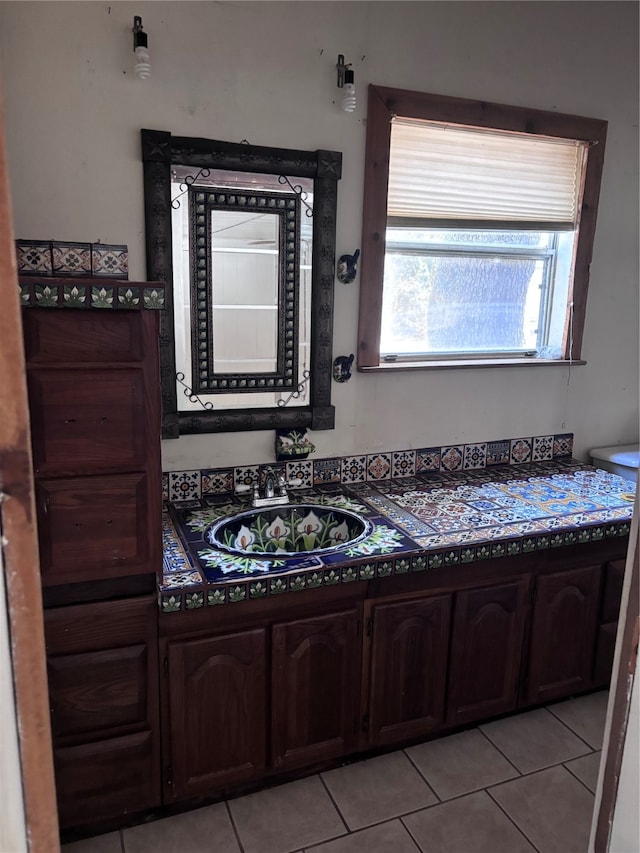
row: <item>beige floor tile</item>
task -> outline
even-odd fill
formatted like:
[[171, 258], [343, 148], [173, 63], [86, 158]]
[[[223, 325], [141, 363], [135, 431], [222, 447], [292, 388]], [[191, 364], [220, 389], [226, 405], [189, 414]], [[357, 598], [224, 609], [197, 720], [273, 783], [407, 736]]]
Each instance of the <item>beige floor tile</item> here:
[[437, 802], [435, 795], [403, 752], [399, 751], [384, 756], [360, 762], [322, 774], [325, 782], [345, 821], [351, 830], [358, 829], [399, 816]]
[[561, 702], [548, 706], [550, 711], [594, 749], [600, 749], [602, 745], [608, 698], [608, 690]]
[[424, 853], [535, 853], [534, 849], [509, 819], [483, 790], [404, 817], [403, 822]]
[[342, 838], [334, 840], [306, 850], [305, 853], [419, 853], [419, 849], [399, 819], [386, 823], [377, 825], [351, 834]]
[[120, 832], [116, 831], [83, 840], [62, 845], [61, 849], [62, 853], [121, 853], [122, 849], [121, 845]]
[[568, 769], [590, 789], [594, 794], [596, 787], [600, 764], [601, 752], [597, 752], [566, 762], [564, 766]]
[[188, 853], [211, 853], [212, 849], [219, 853], [241, 853], [225, 804], [221, 803], [146, 824], [123, 830], [124, 849], [126, 853]]
[[230, 811], [245, 853], [289, 853], [347, 833], [344, 824], [318, 776], [312, 777], [258, 792], [229, 802]]
[[477, 728], [468, 731], [406, 749], [405, 751], [440, 799], [444, 800], [486, 787], [519, 776], [518, 772]]
[[490, 789], [490, 793], [534, 845], [540, 853], [587, 853], [594, 798], [585, 787], [562, 766], [552, 768], [502, 784]]
[[544, 708], [535, 710], [479, 726], [481, 730], [508, 759], [524, 774], [563, 762], [590, 752], [590, 748], [549, 712]]

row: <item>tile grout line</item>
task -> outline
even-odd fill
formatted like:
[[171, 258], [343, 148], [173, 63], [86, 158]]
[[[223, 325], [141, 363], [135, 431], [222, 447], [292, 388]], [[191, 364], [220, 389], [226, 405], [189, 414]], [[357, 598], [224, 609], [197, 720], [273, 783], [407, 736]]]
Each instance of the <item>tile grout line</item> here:
[[437, 799], [438, 803], [442, 802], [441, 798], [435, 790], [433, 786], [429, 781], [424, 773], [420, 769], [416, 764], [408, 753], [406, 749], [401, 750], [410, 763], [415, 769], [428, 787], [432, 792]]
[[409, 828], [405, 823], [403, 817], [399, 818], [401, 824], [404, 828], [407, 833], [416, 847], [419, 852], [424, 853], [423, 849], [415, 837], [414, 837]]
[[344, 825], [348, 835], [351, 831], [337, 803], [334, 799], [323, 777], [323, 773], [318, 773], [317, 775], [329, 798]]
[[240, 853], [245, 853], [244, 847], [240, 839], [239, 832], [236, 826], [229, 804], [229, 800], [225, 800], [224, 803], [236, 840], [239, 848]]
[[577, 732], [567, 723], [554, 713], [550, 707], [545, 706], [555, 719], [563, 725], [573, 734], [581, 740], [587, 746], [588, 746], [591, 752], [599, 751], [602, 747], [595, 748], [583, 737]]
[[118, 832], [119, 833], [120, 841], [121, 853], [126, 853], [124, 839], [124, 834], [122, 829], [119, 829]]
[[508, 763], [516, 772], [520, 776], [524, 775], [523, 773], [514, 763], [491, 739], [482, 729], [478, 724], [477, 729], [481, 734], [487, 741]]
[[[591, 790], [585, 782], [572, 771], [570, 767], [566, 766], [566, 764], [561, 765], [579, 782], [588, 790], [591, 795], [595, 797], [595, 792]], [[576, 760], [578, 759], [570, 759], [569, 761]], [[602, 755], [600, 761], [600, 763], [602, 759]], [[587, 756], [582, 756], [585, 757]]]
[[493, 796], [488, 788], [484, 791], [488, 795], [490, 799], [507, 818], [520, 834], [532, 847], [537, 853], [542, 853], [539, 849], [527, 835], [524, 831]]

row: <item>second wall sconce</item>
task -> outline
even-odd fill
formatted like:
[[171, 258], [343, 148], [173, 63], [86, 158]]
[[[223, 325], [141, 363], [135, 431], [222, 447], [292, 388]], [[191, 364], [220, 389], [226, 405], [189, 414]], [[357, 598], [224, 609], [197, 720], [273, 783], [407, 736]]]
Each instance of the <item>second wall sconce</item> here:
[[337, 71], [337, 87], [343, 90], [342, 109], [347, 112], [353, 112], [356, 108], [356, 98], [354, 77], [354, 73], [351, 62], [345, 65], [344, 59], [344, 55], [340, 54], [336, 65]]
[[144, 80], [149, 77], [151, 72], [150, 59], [148, 47], [148, 35], [143, 31], [142, 20], [140, 16], [134, 16], [133, 32], [134, 70], [137, 77]]

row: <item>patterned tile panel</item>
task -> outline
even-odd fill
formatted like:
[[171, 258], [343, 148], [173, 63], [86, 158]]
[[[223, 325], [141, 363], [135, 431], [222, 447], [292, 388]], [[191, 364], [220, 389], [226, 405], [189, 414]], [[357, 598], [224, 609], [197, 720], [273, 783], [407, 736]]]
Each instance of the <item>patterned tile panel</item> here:
[[341, 480], [343, 484], [363, 482], [367, 479], [367, 456], [351, 456], [342, 458], [341, 476]]
[[414, 476], [416, 469], [416, 451], [396, 451], [392, 453], [392, 477], [399, 478]]
[[391, 454], [387, 453], [380, 453], [367, 456], [367, 480], [382, 480], [391, 478]]
[[463, 465], [464, 451], [464, 447], [460, 445], [458, 446], [453, 446], [443, 447], [441, 450], [441, 470], [450, 471], [454, 471], [462, 469]]
[[16, 256], [17, 268], [19, 275], [44, 276], [51, 276], [53, 272], [53, 263], [51, 245], [51, 241], [16, 240]]
[[72, 284], [68, 273], [63, 277], [40, 278], [34, 275], [21, 274], [19, 278], [20, 300], [23, 307], [44, 307], [57, 308], [127, 310], [137, 309], [164, 310], [164, 285], [154, 283], [153, 287], [141, 286], [148, 284], [139, 282], [120, 282], [114, 279], [101, 279], [77, 277]]
[[67, 276], [71, 277], [76, 276], [91, 277], [91, 247], [89, 243], [64, 242], [52, 242], [53, 276]]
[[523, 464], [531, 461], [532, 447], [532, 438], [520, 438], [511, 441], [510, 460], [510, 464]]
[[477, 444], [475, 445], [464, 445], [463, 469], [481, 469], [486, 466], [487, 452], [487, 444]]

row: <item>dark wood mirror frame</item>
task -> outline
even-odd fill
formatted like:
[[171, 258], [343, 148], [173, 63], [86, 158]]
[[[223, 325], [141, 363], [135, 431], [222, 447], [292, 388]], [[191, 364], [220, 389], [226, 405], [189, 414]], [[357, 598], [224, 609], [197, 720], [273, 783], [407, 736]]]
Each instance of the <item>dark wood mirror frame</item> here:
[[[166, 311], [162, 312], [160, 336], [160, 365], [163, 419], [162, 438], [176, 438], [184, 434], [224, 432], [304, 427], [319, 430], [334, 429], [335, 411], [331, 402], [333, 323], [333, 295], [335, 271], [335, 245], [337, 182], [341, 178], [342, 153], [328, 150], [308, 151], [276, 148], [195, 138], [173, 136], [168, 132], [142, 129], [141, 133], [144, 182], [147, 278], [165, 282]], [[311, 317], [310, 402], [308, 406], [240, 409], [217, 409], [179, 412], [176, 379], [174, 333], [171, 210], [171, 165], [179, 165], [288, 176], [294, 184], [296, 178], [312, 178], [314, 183]]]

